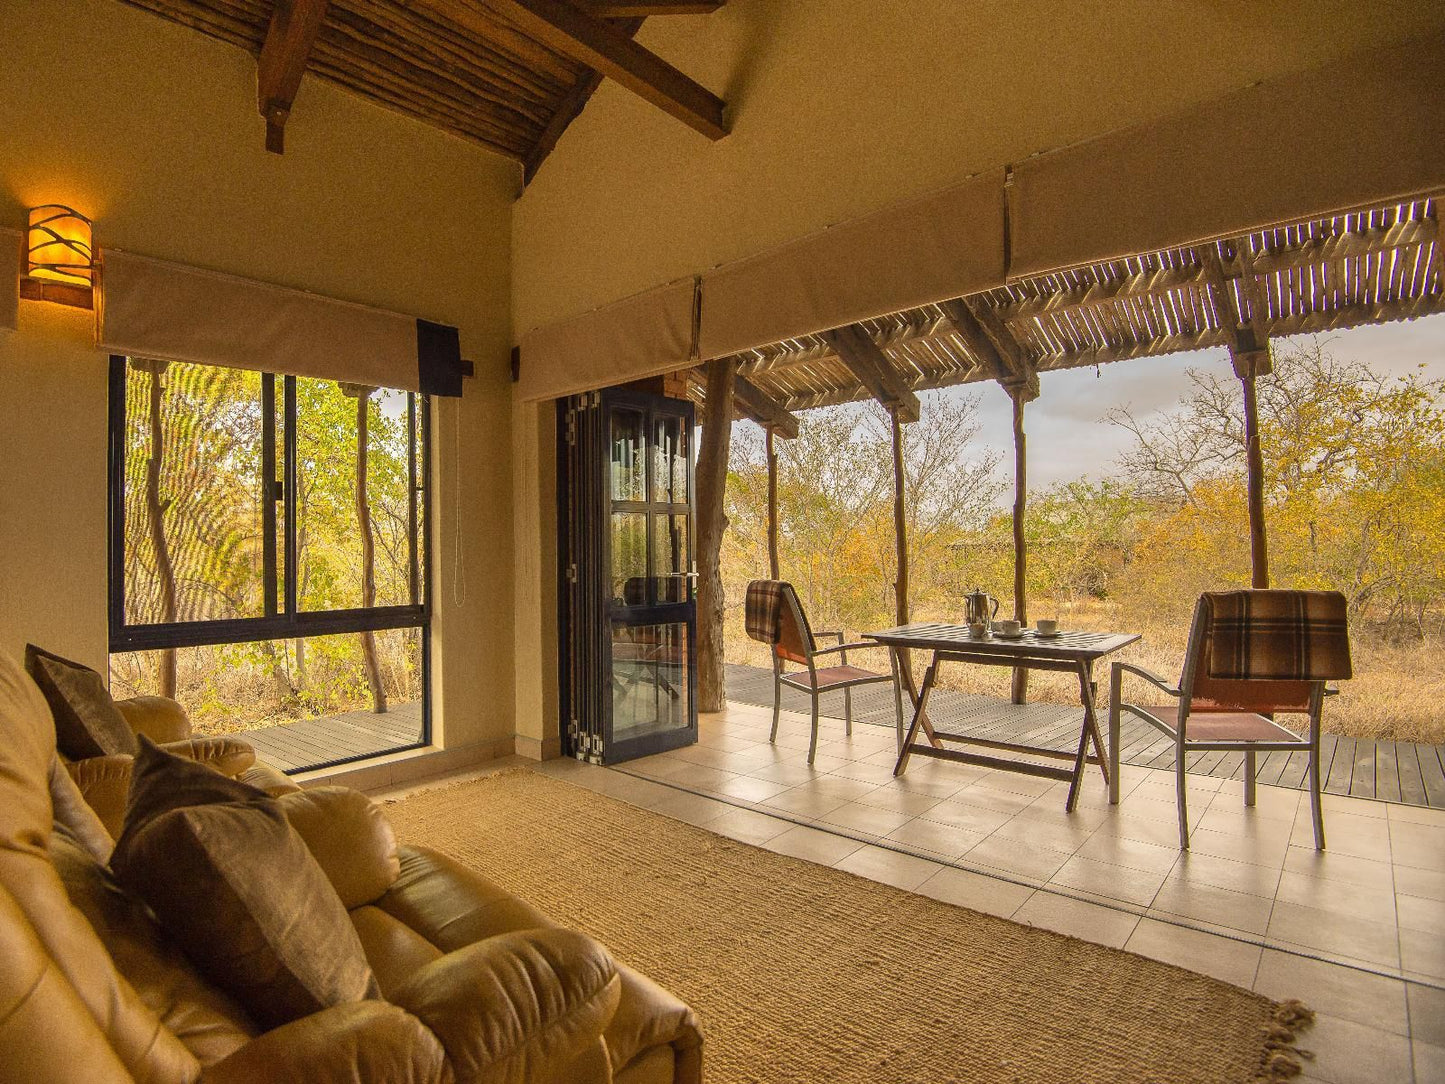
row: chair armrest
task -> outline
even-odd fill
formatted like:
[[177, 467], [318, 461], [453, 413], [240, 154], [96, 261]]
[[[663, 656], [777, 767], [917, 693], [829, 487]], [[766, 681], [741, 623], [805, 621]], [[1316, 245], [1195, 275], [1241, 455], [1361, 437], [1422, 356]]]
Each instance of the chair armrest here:
[[534, 929], [495, 936], [450, 953], [420, 968], [391, 998], [392, 1003], [418, 1017], [439, 1038], [458, 1081], [564, 1080], [568, 1071], [596, 1045], [616, 1011], [621, 996], [621, 980], [612, 959], [601, 945], [581, 933], [563, 929]]
[[191, 725], [185, 709], [175, 700], [158, 696], [139, 696], [116, 701], [115, 705], [133, 732], [144, 735], [159, 745], [184, 740], [191, 736]]
[[864, 641], [863, 642], [841, 643], [837, 646], [817, 650], [812, 653], [814, 657], [860, 649], [881, 648], [887, 646], [876, 642]]
[[415, 1016], [380, 1000], [366, 1000], [331, 1007], [268, 1031], [206, 1069], [201, 1078], [202, 1084], [253, 1084], [258, 1081], [298, 1084], [353, 1084], [357, 1081], [397, 1084], [450, 1079], [442, 1047], [437, 1038]]
[[815, 631], [813, 634], [815, 639], [823, 637], [836, 638], [838, 644], [843, 645], [845, 638], [843, 632], [838, 630], [828, 630], [826, 631]]
[[1115, 674], [1129, 673], [1142, 678], [1168, 694], [1177, 697], [1183, 696], [1181, 690], [1176, 686], [1172, 685], [1165, 679], [1141, 666], [1125, 662], [1116, 662], [1112, 663]]

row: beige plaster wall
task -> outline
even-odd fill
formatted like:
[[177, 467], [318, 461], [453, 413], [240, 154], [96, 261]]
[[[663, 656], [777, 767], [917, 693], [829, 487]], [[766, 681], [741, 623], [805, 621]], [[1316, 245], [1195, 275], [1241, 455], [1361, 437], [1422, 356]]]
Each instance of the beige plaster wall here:
[[[308, 78], [289, 121], [285, 157], [264, 153], [262, 123], [256, 114], [254, 61], [245, 53], [111, 0], [6, 0], [0, 4], [0, 223], [22, 227], [27, 206], [54, 201], [70, 203], [95, 218], [97, 242], [399, 310], [460, 326], [464, 353], [478, 365], [461, 401], [444, 401], [435, 416], [434, 646], [437, 737], [450, 747], [498, 743], [509, 750], [513, 732], [512, 505], [509, 284], [509, 213], [518, 173], [511, 162]], [[0, 648], [14, 653], [30, 638], [100, 667], [106, 651], [106, 359], [92, 348], [87, 314], [22, 301], [18, 334], [0, 333]], [[459, 543], [465, 563], [464, 592], [453, 568]]]
[[1072, 0], [914, 0], [881, 4], [874, 0], [731, 0], [713, 15], [649, 19], [638, 40], [727, 100], [734, 130], [715, 145], [612, 82], [605, 82], [530, 184], [514, 212], [514, 324], [518, 334], [660, 283], [753, 253], [903, 199], [924, 194], [976, 172], [1145, 120], [1347, 52], [1413, 36], [1445, 21], [1445, 6], [1402, 0], [1158, 0], [1107, 3]]

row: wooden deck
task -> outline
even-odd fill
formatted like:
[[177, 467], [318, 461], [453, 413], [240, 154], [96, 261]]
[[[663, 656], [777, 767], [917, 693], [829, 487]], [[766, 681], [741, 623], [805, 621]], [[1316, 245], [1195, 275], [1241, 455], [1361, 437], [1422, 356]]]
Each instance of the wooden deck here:
[[[1350, 738], [1328, 733], [1322, 736], [1321, 759], [1327, 792], [1445, 809], [1445, 747]], [[936, 689], [930, 702], [930, 715], [946, 729], [958, 729], [982, 737], [1070, 750], [1077, 743], [1079, 708], [1040, 702], [1019, 707], [995, 698]], [[1121, 759], [1131, 765], [1161, 768], [1173, 766], [1173, 743], [1140, 720], [1127, 717], [1121, 723]], [[726, 664], [727, 698], [743, 703], [771, 707], [773, 695], [772, 671], [756, 667]], [[1299, 788], [1306, 787], [1306, 756], [1301, 753], [1271, 752], [1259, 757], [1255, 778], [1261, 783]], [[854, 691], [854, 720], [893, 727], [892, 693], [887, 686], [867, 686]], [[1244, 753], [1200, 752], [1190, 755], [1187, 771], [1222, 778], [1243, 779]], [[807, 714], [810, 699], [804, 694], [784, 688], [783, 709]], [[842, 692], [824, 696], [823, 714], [836, 718], [843, 716]]]
[[251, 730], [235, 735], [254, 746], [258, 757], [280, 770], [291, 772], [339, 760], [377, 754], [419, 742], [422, 730], [422, 710], [420, 701], [390, 705], [388, 712], [378, 715], [366, 710], [296, 721]]

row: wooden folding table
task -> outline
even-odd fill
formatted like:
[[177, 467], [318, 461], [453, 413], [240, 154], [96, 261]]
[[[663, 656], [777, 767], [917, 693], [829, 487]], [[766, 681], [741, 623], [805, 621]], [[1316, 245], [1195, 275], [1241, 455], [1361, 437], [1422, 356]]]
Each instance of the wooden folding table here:
[[[1063, 632], [1048, 638], [1028, 629], [1020, 638], [974, 637], [966, 627], [936, 623], [914, 623], [878, 632], [864, 633], [864, 638], [889, 646], [896, 655], [909, 649], [934, 653], [918, 694], [913, 719], [902, 742], [893, 775], [903, 775], [911, 753], [1071, 782], [1065, 809], [1074, 810], [1086, 763], [1098, 764], [1107, 785], [1109, 768], [1096, 713], [1097, 686], [1092, 672], [1095, 662], [1142, 638], [1137, 634]], [[1076, 751], [1061, 750], [941, 731], [927, 723], [927, 706], [944, 662], [960, 662], [1003, 667], [1070, 672], [1078, 676], [1083, 717]], [[974, 753], [916, 741], [921, 726], [931, 739], [1048, 759], [1073, 760], [1072, 768]]]

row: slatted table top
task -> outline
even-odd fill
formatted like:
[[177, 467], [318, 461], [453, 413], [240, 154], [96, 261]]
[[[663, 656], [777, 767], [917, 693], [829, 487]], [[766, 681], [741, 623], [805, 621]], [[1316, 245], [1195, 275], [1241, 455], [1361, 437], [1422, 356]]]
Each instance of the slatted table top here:
[[1005, 658], [1044, 658], [1064, 660], [1096, 660], [1141, 639], [1141, 635], [1133, 633], [1104, 633], [1062, 630], [1056, 636], [1044, 636], [1031, 629], [1016, 638], [1006, 638], [995, 634], [985, 637], [976, 637], [964, 626], [933, 622], [916, 622], [884, 630], [864, 633], [863, 637], [889, 646], [948, 652], [956, 651], [979, 655], [995, 655]]

